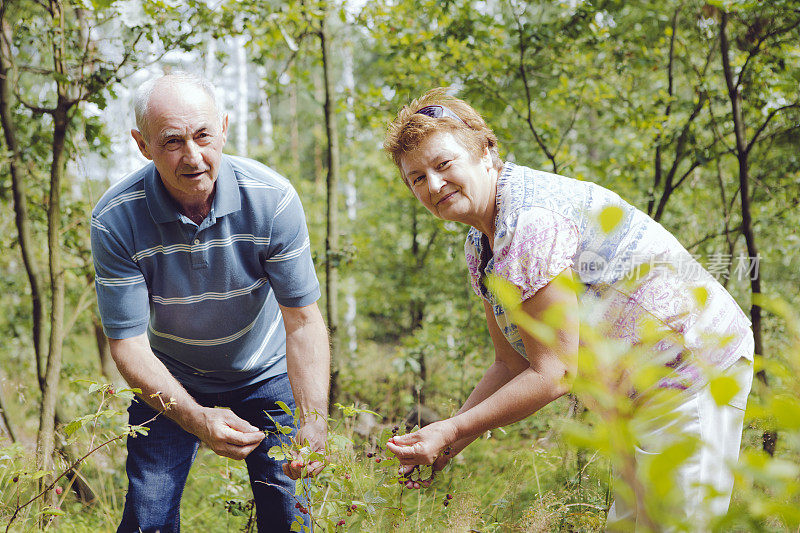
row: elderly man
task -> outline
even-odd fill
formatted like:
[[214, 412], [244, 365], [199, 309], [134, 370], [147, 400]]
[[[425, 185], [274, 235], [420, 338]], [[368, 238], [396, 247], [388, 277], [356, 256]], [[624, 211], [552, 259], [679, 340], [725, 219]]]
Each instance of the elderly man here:
[[217, 107], [211, 84], [189, 74], [171, 74], [143, 84], [134, 99], [137, 129], [131, 131], [140, 151], [151, 162], [110, 188], [92, 212], [91, 228], [98, 304], [114, 360], [126, 381], [143, 392], [129, 407], [130, 424], [144, 424], [161, 409], [161, 400], [174, 399], [174, 406], [149, 424], [149, 434], [128, 439], [127, 470], [129, 485], [120, 531], [178, 531], [180, 497], [200, 440], [220, 456], [246, 460], [256, 504], [258, 526], [261, 531], [287, 531], [297, 512], [293, 484], [303, 470], [312, 475], [323, 467], [319, 462], [304, 464], [300, 459], [281, 465], [266, 456], [270, 447], [278, 443], [273, 420], [290, 427], [293, 421], [277, 404], [278, 400], [299, 409], [300, 421], [296, 439], [322, 451], [325, 443], [329, 364], [327, 331], [316, 302], [320, 293], [310, 253], [308, 235], [301, 203], [291, 184], [276, 172], [252, 160], [222, 154], [229, 122]]

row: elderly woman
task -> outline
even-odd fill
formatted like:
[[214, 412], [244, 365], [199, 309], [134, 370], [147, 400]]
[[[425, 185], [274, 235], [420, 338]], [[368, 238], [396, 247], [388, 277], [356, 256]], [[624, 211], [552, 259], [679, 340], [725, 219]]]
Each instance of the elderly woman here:
[[[749, 322], [732, 297], [703, 269], [668, 231], [614, 193], [595, 184], [551, 174], [499, 160], [497, 138], [478, 113], [464, 101], [446, 95], [444, 89], [434, 89], [403, 108], [390, 125], [384, 145], [414, 196], [436, 217], [469, 225], [464, 252], [473, 290], [482, 300], [496, 358], [456, 415], [406, 435], [393, 437], [387, 445], [409, 472], [413, 465], [433, 465], [436, 472], [484, 431], [523, 419], [567, 392], [578, 354], [580, 306], [596, 304], [591, 316], [600, 317], [595, 325], [609, 337], [642, 346], [644, 322], [665, 332], [659, 342], [652, 343], [652, 357], [672, 370], [659, 386], [682, 389], [680, 405], [674, 410], [684, 416], [681, 432], [695, 435], [704, 444], [679, 468], [678, 477], [687, 520], [704, 520], [726, 513], [733, 483], [728, 464], [737, 461], [746, 400], [752, 381], [753, 340]], [[557, 307], [567, 318], [557, 328], [556, 342], [546, 343], [516, 325], [484, 283], [491, 274], [519, 288], [521, 310], [536, 319]], [[728, 373], [739, 383], [739, 392], [727, 405], [716, 405], [701, 369], [712, 366]], [[609, 512], [609, 525], [636, 522], [636, 510], [618, 500]], [[667, 440], [664, 427], [644, 438], [637, 453], [657, 453]], [[579, 296], [565, 287], [577, 285], [560, 281], [574, 281], [587, 290]], [[602, 212], [610, 212], [617, 224], [601, 224]], [[713, 486], [712, 498], [706, 503], [701, 491]], [[632, 283], [630, 272], [645, 264], [651, 268], [639, 269]], [[697, 287], [703, 288], [699, 304]]]

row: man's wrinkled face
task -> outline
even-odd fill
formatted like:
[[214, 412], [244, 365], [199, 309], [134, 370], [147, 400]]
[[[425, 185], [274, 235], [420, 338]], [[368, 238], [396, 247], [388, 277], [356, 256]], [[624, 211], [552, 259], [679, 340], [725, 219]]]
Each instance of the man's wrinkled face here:
[[150, 97], [146, 115], [146, 132], [131, 131], [144, 157], [153, 161], [164, 185], [172, 197], [182, 206], [198, 205], [209, 200], [213, 192], [220, 165], [222, 152], [227, 136], [227, 116], [222, 119], [212, 99], [203, 89], [187, 83], [161, 83], [155, 87]]

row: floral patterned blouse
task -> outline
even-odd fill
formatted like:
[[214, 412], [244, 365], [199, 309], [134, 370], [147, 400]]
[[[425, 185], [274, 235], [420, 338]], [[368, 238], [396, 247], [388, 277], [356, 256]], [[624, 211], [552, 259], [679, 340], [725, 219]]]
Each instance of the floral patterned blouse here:
[[585, 288], [580, 301], [582, 323], [602, 328], [606, 335], [635, 344], [641, 342], [644, 323], [663, 329], [666, 334], [653, 345], [653, 356], [675, 370], [660, 386], [694, 390], [702, 384], [700, 369], [706, 363], [723, 370], [742, 357], [753, 360], [753, 342], [750, 322], [733, 298], [685, 249], [665, 228], [612, 192], [598, 185], [535, 170], [507, 162], [499, 176], [497, 186], [494, 253], [486, 236], [475, 228], [470, 228], [465, 245], [465, 254], [473, 290], [492, 305], [497, 323], [510, 344], [524, 357], [525, 349], [518, 329], [483, 283], [485, 275], [492, 274], [513, 283], [521, 290], [523, 300], [529, 298], [569, 267]]

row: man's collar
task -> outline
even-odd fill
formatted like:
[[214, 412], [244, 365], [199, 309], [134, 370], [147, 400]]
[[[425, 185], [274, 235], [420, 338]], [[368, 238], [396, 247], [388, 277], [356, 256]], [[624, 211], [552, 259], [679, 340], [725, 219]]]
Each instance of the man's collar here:
[[216, 192], [212, 207], [214, 215], [217, 218], [241, 210], [241, 198], [238, 183], [231, 163], [227, 155], [223, 155], [220, 164], [220, 170], [216, 185]]
[[[148, 166], [145, 178], [145, 191], [147, 204], [152, 217], [156, 223], [164, 223], [179, 220], [181, 215], [175, 202], [166, 189], [152, 161]], [[223, 155], [220, 164], [220, 169], [216, 184], [215, 194], [212, 206], [212, 210], [215, 218], [241, 210], [241, 198], [237, 180], [232, 166], [227, 156]]]

